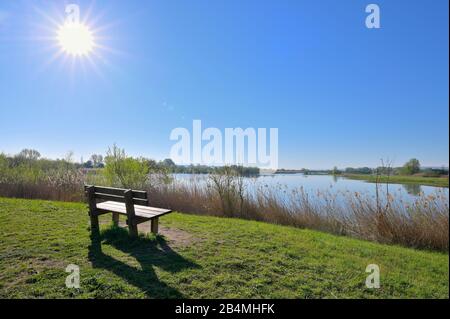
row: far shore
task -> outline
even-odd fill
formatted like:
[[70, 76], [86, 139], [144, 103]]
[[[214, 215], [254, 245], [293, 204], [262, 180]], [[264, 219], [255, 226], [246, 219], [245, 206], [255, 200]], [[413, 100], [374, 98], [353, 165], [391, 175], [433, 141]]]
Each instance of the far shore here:
[[[444, 187], [449, 188], [449, 180], [448, 176], [440, 177], [435, 177], [413, 176], [395, 175], [389, 176], [383, 175], [379, 177], [379, 182], [382, 183], [390, 182], [388, 183], [409, 184], [413, 184], [427, 186]], [[374, 175], [354, 174], [343, 174], [339, 176], [341, 176], [349, 179], [360, 180], [375, 183], [378, 177]]]

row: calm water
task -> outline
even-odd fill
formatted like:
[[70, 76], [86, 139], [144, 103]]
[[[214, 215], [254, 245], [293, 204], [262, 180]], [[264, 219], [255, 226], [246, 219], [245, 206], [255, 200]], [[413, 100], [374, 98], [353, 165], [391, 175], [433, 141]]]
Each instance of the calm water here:
[[[312, 197], [317, 196], [318, 192], [325, 192], [338, 195], [350, 192], [357, 192], [366, 196], [375, 196], [375, 184], [357, 180], [352, 180], [341, 177], [326, 175], [281, 174], [274, 175], [263, 175], [256, 178], [245, 178], [245, 183], [249, 192], [253, 192], [257, 188], [264, 187], [272, 190], [278, 193], [282, 197], [301, 187]], [[444, 188], [406, 184], [389, 184], [389, 192], [396, 199], [401, 199], [406, 202], [411, 202], [418, 198], [421, 193], [425, 195], [435, 194], [441, 190], [448, 198], [448, 188]], [[208, 177], [207, 175], [184, 174], [174, 174], [175, 183], [187, 183], [194, 182], [198, 184], [206, 184]], [[384, 183], [380, 188], [384, 191], [387, 189]]]

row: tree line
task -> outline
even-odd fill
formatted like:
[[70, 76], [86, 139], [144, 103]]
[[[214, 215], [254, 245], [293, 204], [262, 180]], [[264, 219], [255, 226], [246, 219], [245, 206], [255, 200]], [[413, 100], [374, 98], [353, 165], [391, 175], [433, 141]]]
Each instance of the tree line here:
[[[143, 157], [133, 158], [125, 154], [123, 150], [115, 145], [109, 148], [106, 155], [98, 154], [92, 154], [87, 161], [76, 162], [73, 158], [73, 153], [69, 152], [63, 159], [47, 159], [42, 157], [39, 151], [32, 149], [24, 149], [15, 155], [9, 156], [4, 154], [0, 154], [2, 160], [5, 165], [11, 168], [20, 166], [33, 164], [34, 167], [38, 167], [43, 170], [47, 170], [61, 168], [68, 168], [89, 170], [102, 169], [106, 169], [108, 164], [115, 165], [117, 157], [121, 159], [120, 163], [125, 163], [130, 166], [140, 166], [141, 171], [159, 172], [163, 172], [167, 174], [215, 174], [220, 173], [224, 170], [224, 166], [190, 165], [177, 165], [170, 159], [166, 159], [159, 161]], [[242, 176], [257, 176], [260, 172], [259, 168], [255, 167], [247, 167], [236, 165], [226, 166]]]
[[[99, 154], [92, 154], [87, 161], [74, 162], [73, 157], [73, 153], [69, 152], [64, 158], [55, 160], [43, 158], [38, 150], [30, 149], [24, 149], [15, 155], [9, 156], [0, 153], [0, 158], [3, 166], [7, 165], [8, 167], [13, 168], [25, 165], [26, 166], [32, 163], [43, 170], [57, 169], [62, 168], [87, 169], [104, 169], [108, 162], [108, 156], [111, 157], [110, 151], [115, 149], [118, 150], [117, 146], [113, 146], [108, 152], [106, 156]], [[400, 167], [380, 166], [375, 168], [365, 167], [348, 167], [344, 169], [335, 168], [327, 170], [312, 170], [304, 168], [298, 170], [294, 169], [280, 169], [275, 172], [279, 174], [289, 174], [302, 173], [306, 175], [328, 174], [331, 175], [350, 174], [367, 175], [375, 174], [390, 175], [414, 175], [419, 174], [423, 176], [436, 177], [449, 174], [448, 168], [422, 168], [419, 159], [413, 158]], [[162, 171], [168, 174], [219, 174], [224, 170], [224, 166], [190, 165], [177, 165], [170, 159], [166, 159], [159, 161], [152, 159], [142, 157], [138, 158], [132, 158], [127, 156], [128, 161], [138, 161], [144, 167], [150, 171]], [[261, 170], [257, 167], [247, 167], [236, 165], [227, 166], [225, 167], [233, 169], [239, 176], [258, 176]]]

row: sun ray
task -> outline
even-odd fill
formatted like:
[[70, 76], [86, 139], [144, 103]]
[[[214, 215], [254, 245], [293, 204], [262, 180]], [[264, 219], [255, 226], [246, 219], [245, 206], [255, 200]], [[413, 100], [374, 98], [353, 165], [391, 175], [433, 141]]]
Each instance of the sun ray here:
[[56, 20], [49, 15], [44, 11], [39, 8], [40, 7], [34, 6], [33, 8], [37, 13], [43, 17], [55, 27], [56, 27], [60, 25], [60, 21], [62, 21], [65, 19], [57, 13], [59, 19]]
[[86, 56], [87, 60], [94, 71], [98, 77], [99, 77], [103, 80], [105, 80], [105, 78], [101, 71], [100, 70], [97, 65], [93, 60], [91, 56]]
[[100, 49], [102, 51], [110, 53], [117, 55], [124, 56], [128, 54], [124, 51], [115, 49], [108, 46], [102, 45], [97, 43], [96, 46], [96, 48]]
[[105, 16], [106, 10], [103, 10], [99, 12], [94, 16], [91, 19], [92, 7], [89, 7], [88, 12], [89, 13], [85, 14], [83, 20], [82, 18], [82, 23], [86, 23], [90, 22], [90, 24], [95, 25], [100, 25], [100, 20]]
[[40, 74], [44, 72], [48, 67], [50, 65], [59, 59], [60, 59], [63, 54], [63, 51], [59, 50], [55, 52], [54, 52], [50, 58], [46, 61], [36, 70], [37, 74]]

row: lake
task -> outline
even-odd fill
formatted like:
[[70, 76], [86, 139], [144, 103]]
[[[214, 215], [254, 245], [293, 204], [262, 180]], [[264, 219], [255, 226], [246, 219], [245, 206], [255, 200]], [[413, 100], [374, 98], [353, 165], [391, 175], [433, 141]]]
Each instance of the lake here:
[[[258, 188], [267, 188], [275, 192], [282, 198], [293, 191], [301, 188], [313, 198], [320, 192], [325, 192], [339, 196], [345, 194], [357, 192], [364, 196], [368, 196], [375, 197], [376, 190], [375, 183], [371, 183], [359, 180], [353, 180], [343, 177], [328, 175], [281, 174], [274, 174], [270, 175], [260, 175], [259, 177], [245, 178], [244, 179], [247, 190], [251, 193]], [[424, 186], [412, 184], [389, 184], [389, 192], [396, 200], [400, 199], [405, 202], [412, 202], [416, 200], [420, 194], [427, 195], [435, 194], [440, 191], [448, 197], [448, 188], [435, 187], [431, 186]], [[199, 174], [173, 174], [174, 182], [183, 184], [188, 183], [193, 183], [205, 185], [209, 175]], [[386, 185], [382, 183], [380, 188], [382, 192], [386, 192]]]

